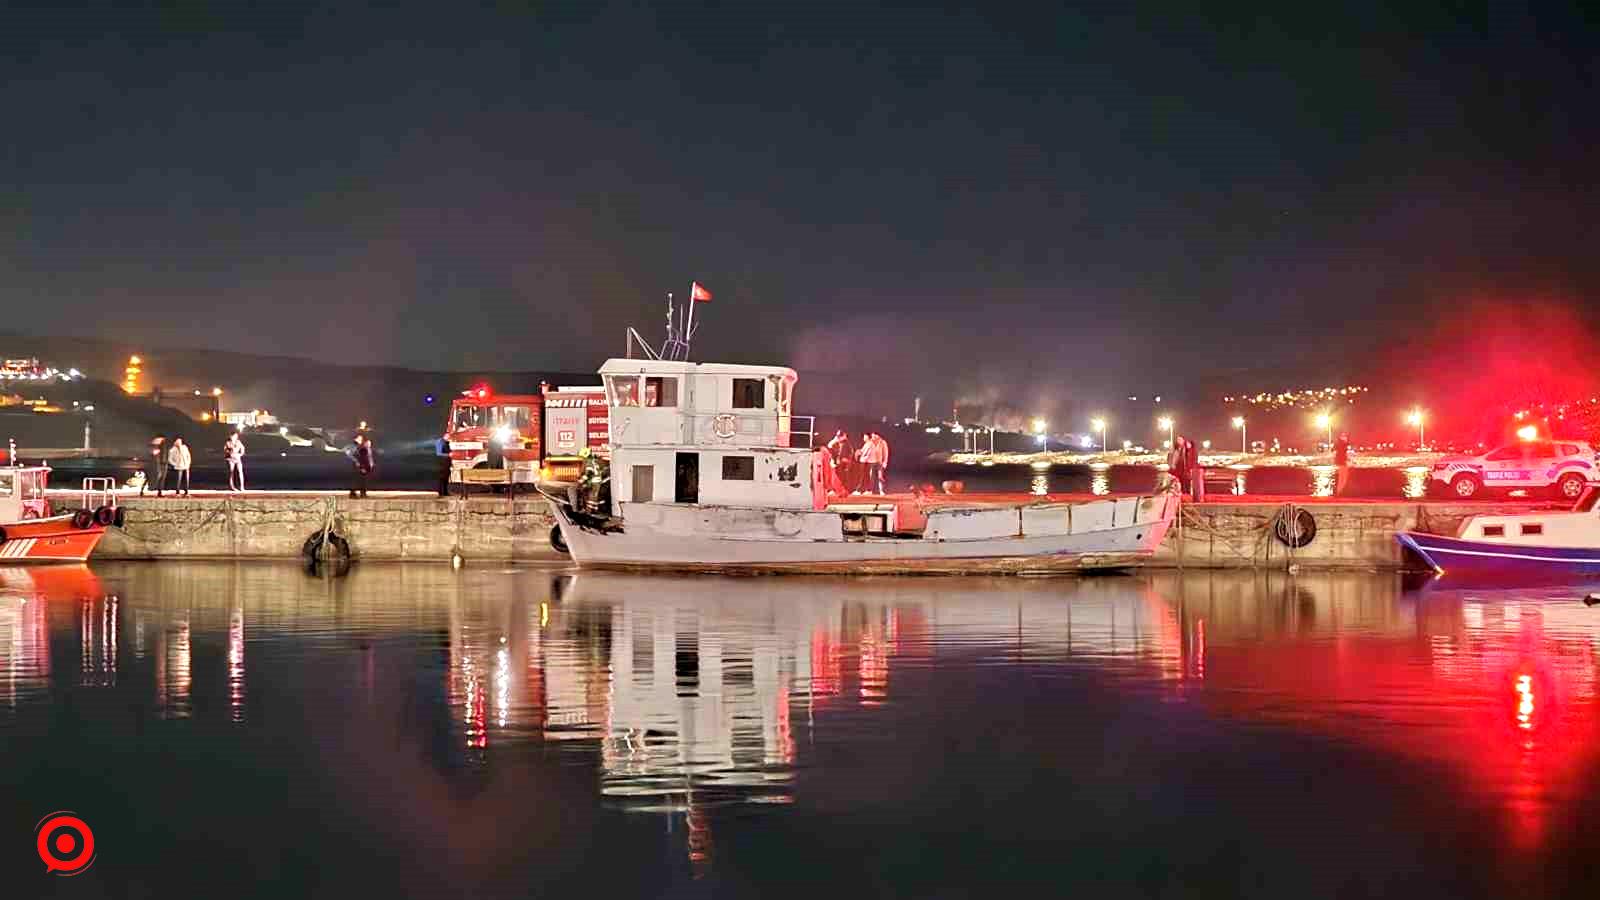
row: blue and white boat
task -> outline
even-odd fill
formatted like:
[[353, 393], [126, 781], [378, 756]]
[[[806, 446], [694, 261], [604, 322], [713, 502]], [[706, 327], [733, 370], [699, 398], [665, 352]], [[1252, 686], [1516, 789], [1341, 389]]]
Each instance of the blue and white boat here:
[[1441, 575], [1542, 580], [1600, 575], [1600, 510], [1595, 509], [1600, 498], [1600, 485], [1591, 482], [1571, 509], [1507, 514], [1485, 514], [1466, 517], [1454, 536], [1400, 531], [1396, 539]]

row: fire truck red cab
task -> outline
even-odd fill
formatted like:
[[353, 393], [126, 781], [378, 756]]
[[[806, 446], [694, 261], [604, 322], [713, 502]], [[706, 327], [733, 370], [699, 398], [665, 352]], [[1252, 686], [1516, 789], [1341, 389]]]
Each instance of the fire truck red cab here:
[[450, 446], [453, 482], [462, 482], [464, 469], [506, 469], [512, 482], [529, 483], [539, 480], [576, 481], [583, 467], [582, 450], [603, 454], [607, 451], [607, 409], [603, 387], [552, 387], [544, 383], [539, 394], [496, 394], [485, 384], [465, 391], [453, 401], [444, 430]]

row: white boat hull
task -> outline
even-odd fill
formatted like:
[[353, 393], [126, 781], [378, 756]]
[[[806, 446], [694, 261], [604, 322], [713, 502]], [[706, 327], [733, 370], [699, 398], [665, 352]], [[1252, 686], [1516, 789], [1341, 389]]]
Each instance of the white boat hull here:
[[1087, 571], [1135, 566], [1153, 554], [1177, 515], [1178, 498], [1166, 494], [1069, 503], [940, 510], [930, 513], [928, 527], [921, 536], [843, 536], [838, 513], [663, 505], [627, 505], [621, 530], [603, 530], [576, 524], [563, 503], [550, 502], [573, 560], [581, 567], [753, 573], [976, 574]]

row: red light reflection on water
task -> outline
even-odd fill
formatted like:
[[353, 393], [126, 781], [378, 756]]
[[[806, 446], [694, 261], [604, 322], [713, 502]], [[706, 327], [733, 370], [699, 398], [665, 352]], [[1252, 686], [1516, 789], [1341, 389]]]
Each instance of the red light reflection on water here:
[[1441, 772], [1438, 789], [1454, 790], [1504, 810], [1508, 844], [1523, 850], [1543, 844], [1556, 805], [1583, 794], [1579, 780], [1600, 754], [1592, 739], [1597, 721], [1595, 642], [1581, 621], [1563, 622], [1561, 629], [1546, 629], [1549, 616], [1582, 616], [1578, 604], [1480, 603], [1430, 599], [1412, 623], [1397, 623], [1392, 631], [1277, 636], [1266, 643], [1193, 623], [1198, 670], [1205, 671], [1205, 701], [1234, 717], [1277, 721], [1394, 756], [1419, 761]]

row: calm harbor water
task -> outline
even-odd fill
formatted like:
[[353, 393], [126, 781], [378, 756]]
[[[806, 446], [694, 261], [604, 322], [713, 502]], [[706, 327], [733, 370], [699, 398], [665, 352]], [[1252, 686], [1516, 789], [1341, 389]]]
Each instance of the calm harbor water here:
[[[1582, 588], [1499, 591], [1404, 590], [1396, 576], [1167, 572], [1086, 579], [682, 579], [519, 569], [369, 564], [338, 578], [265, 563], [165, 563], [0, 571], [0, 776], [8, 825], [0, 833], [16, 896], [476, 896], [990, 896], [1002, 890], [1093, 896], [1537, 896], [1579, 893], [1600, 855], [1596, 677], [1600, 610], [1581, 605]], [[95, 830], [97, 861], [77, 878], [46, 877], [32, 847], [32, 824], [56, 809], [73, 809]]]

